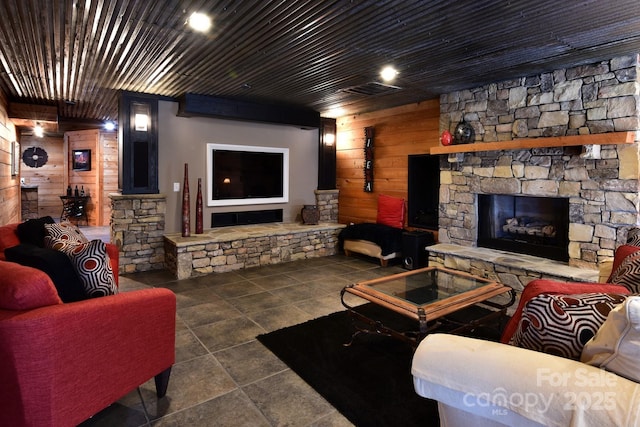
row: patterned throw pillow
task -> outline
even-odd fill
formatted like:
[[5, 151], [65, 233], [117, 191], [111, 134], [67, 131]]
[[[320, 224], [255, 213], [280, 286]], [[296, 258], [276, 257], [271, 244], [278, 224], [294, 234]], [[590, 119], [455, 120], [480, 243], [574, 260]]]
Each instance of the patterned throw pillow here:
[[118, 293], [115, 278], [107, 252], [105, 243], [100, 240], [94, 240], [84, 243], [77, 243], [59, 239], [54, 239], [50, 236], [46, 236], [45, 241], [46, 247], [58, 250], [66, 254], [71, 261], [78, 276], [84, 285], [85, 291], [90, 298], [111, 295]]
[[45, 228], [49, 236], [56, 240], [63, 240], [71, 242], [80, 243], [85, 243], [90, 242], [77, 226], [68, 222], [62, 222], [64, 223], [45, 224]]
[[610, 283], [621, 285], [625, 287], [633, 294], [640, 294], [640, 252], [635, 252], [625, 257], [616, 270], [611, 275], [609, 279]]
[[625, 300], [625, 295], [596, 293], [585, 293], [587, 294], [565, 295], [541, 294], [529, 300], [523, 308], [522, 315], [518, 329], [511, 339], [510, 344], [520, 347], [576, 360], [580, 358], [584, 346], [595, 334], [606, 319], [610, 311]]
[[627, 236], [627, 240], [626, 243], [627, 245], [638, 246], [640, 247], [640, 228], [636, 227], [629, 229]]

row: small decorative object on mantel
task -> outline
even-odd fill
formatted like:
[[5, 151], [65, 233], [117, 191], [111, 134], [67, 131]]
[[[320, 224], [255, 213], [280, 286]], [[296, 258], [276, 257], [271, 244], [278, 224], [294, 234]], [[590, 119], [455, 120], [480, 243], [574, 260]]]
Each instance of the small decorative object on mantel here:
[[203, 203], [201, 185], [201, 178], [198, 178], [198, 184], [196, 204], [196, 219], [195, 234], [203, 234]]
[[183, 193], [182, 216], [182, 237], [190, 237], [190, 197], [189, 193], [188, 170], [188, 163], [185, 163], [184, 168], [184, 176]]
[[302, 208], [301, 215], [303, 220], [303, 224], [309, 225], [313, 225], [318, 224], [320, 216], [320, 211], [316, 205], [306, 205]]
[[441, 144], [444, 146], [448, 146], [452, 144], [453, 142], [453, 137], [450, 131], [448, 130], [444, 130], [441, 135], [440, 140]]
[[473, 127], [467, 121], [461, 120], [457, 125], [454, 132], [454, 144], [468, 144], [474, 142], [475, 136], [475, 132]]
[[364, 192], [373, 192], [373, 149], [374, 127], [365, 127], [364, 132], [365, 136], [364, 153]]

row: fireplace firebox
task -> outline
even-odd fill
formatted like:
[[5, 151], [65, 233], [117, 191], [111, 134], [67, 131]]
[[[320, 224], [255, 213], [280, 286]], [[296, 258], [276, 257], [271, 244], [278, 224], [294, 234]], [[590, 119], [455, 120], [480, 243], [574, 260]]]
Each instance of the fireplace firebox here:
[[569, 198], [563, 198], [505, 195], [500, 194], [478, 194], [478, 233], [477, 246], [482, 247], [532, 255], [560, 261], [568, 261]]

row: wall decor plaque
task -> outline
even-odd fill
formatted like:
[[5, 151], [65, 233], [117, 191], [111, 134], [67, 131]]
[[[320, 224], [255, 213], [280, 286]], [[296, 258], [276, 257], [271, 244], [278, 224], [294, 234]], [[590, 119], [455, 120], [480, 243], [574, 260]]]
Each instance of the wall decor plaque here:
[[374, 127], [365, 127], [364, 132], [365, 136], [364, 151], [364, 192], [373, 192], [373, 158], [374, 136]]

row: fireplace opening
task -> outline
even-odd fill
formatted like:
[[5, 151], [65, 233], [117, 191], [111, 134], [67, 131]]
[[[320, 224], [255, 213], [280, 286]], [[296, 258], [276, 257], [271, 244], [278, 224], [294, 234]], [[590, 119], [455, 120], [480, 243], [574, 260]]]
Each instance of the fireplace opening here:
[[532, 255], [560, 261], [569, 261], [568, 251], [569, 198], [559, 198], [487, 194], [478, 194], [478, 235], [477, 246], [482, 247]]

